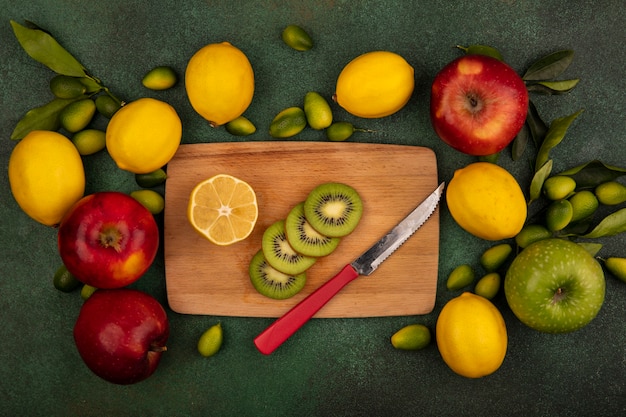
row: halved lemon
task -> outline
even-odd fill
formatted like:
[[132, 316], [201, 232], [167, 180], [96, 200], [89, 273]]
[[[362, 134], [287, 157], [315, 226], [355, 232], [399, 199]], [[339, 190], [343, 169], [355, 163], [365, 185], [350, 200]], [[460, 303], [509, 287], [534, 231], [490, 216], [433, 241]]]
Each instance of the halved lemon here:
[[190, 195], [187, 214], [190, 223], [196, 231], [213, 243], [223, 246], [232, 244], [248, 237], [253, 230], [258, 216], [258, 206], [255, 192], [249, 184], [242, 180], [227, 174], [218, 174], [196, 185]]

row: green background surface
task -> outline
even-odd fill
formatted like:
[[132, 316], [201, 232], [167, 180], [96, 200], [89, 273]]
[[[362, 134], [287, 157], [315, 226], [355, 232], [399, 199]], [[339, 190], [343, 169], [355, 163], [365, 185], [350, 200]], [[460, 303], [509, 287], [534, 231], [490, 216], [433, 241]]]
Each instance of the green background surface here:
[[[251, 341], [272, 319], [180, 315], [167, 309], [172, 329], [167, 352], [154, 376], [134, 386], [115, 386], [96, 377], [83, 365], [72, 340], [72, 328], [82, 302], [78, 293], [63, 294], [52, 287], [52, 275], [59, 265], [55, 230], [34, 222], [20, 210], [11, 194], [6, 169], [13, 143], [8, 136], [24, 112], [51, 99], [47, 84], [53, 73], [27, 56], [14, 37], [8, 20], [31, 20], [47, 30], [117, 94], [127, 100], [150, 96], [171, 102], [183, 120], [183, 143], [238, 141], [223, 129], [212, 129], [189, 107], [182, 82], [166, 92], [151, 92], [140, 84], [142, 76], [155, 65], [172, 65], [182, 76], [189, 56], [206, 43], [229, 41], [246, 52], [255, 70], [257, 92], [246, 114], [258, 127], [258, 133], [244, 140], [268, 140], [269, 121], [283, 108], [300, 104], [306, 92], [313, 89], [329, 97], [342, 66], [361, 53], [381, 49], [398, 52], [415, 68], [416, 89], [408, 105], [397, 114], [378, 120], [356, 119], [334, 105], [335, 118], [377, 131], [353, 136], [352, 141], [428, 146], [437, 153], [439, 179], [449, 181], [455, 169], [475, 160], [444, 145], [433, 132], [428, 117], [429, 86], [438, 69], [461, 53], [452, 46], [480, 43], [499, 47], [508, 63], [521, 73], [537, 58], [560, 49], [573, 48], [577, 55], [563, 78], [581, 78], [579, 86], [570, 94], [556, 97], [532, 96], [543, 117], [549, 121], [585, 108], [562, 143], [552, 152], [556, 172], [595, 159], [626, 167], [624, 78], [626, 13], [623, 0], [575, 1], [556, 0], [420, 1], [154, 1], [0, 0], [0, 133], [0, 254], [0, 416], [351, 416], [402, 415], [617, 416], [626, 413], [626, 285], [608, 274], [606, 300], [598, 317], [585, 329], [566, 335], [546, 335], [527, 328], [512, 315], [501, 293], [494, 301], [506, 318], [510, 347], [501, 369], [486, 378], [471, 380], [456, 375], [444, 364], [434, 344], [419, 352], [396, 351], [389, 342], [390, 335], [404, 325], [419, 321], [433, 328], [442, 305], [458, 293], [445, 290], [445, 278], [460, 263], [478, 264], [478, 255], [491, 244], [468, 235], [456, 225], [442, 205], [439, 286], [434, 312], [423, 316], [352, 319], [314, 319], [270, 356], [261, 355]], [[105, 152], [84, 158], [88, 193], [113, 189], [128, 192], [136, 188], [132, 174], [118, 170]], [[200, 333], [220, 320], [226, 337], [220, 353], [209, 360], [198, 356], [195, 345]], [[167, 304], [162, 250], [149, 272], [134, 285]], [[287, 48], [280, 39], [281, 29], [292, 22], [305, 27], [317, 45], [305, 54]], [[529, 149], [522, 160], [513, 162], [506, 151], [498, 162], [515, 174], [526, 190], [534, 150]], [[601, 255], [626, 256], [625, 235], [604, 239]], [[309, 129], [292, 140], [325, 140], [323, 134]], [[420, 271], [405, 271], [418, 279]], [[105, 127], [101, 119], [94, 126]]]

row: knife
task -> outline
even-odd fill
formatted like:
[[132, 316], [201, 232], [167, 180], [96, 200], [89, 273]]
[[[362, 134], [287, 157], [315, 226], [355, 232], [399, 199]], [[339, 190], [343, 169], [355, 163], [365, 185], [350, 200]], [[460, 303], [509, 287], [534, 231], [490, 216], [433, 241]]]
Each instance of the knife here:
[[419, 229], [434, 212], [442, 195], [445, 183], [442, 182], [427, 198], [397, 225], [353, 262], [347, 265], [336, 275], [275, 321], [254, 339], [254, 344], [261, 353], [269, 355], [298, 330], [335, 295], [350, 282], [362, 275], [367, 276], [374, 272], [382, 262], [386, 259]]

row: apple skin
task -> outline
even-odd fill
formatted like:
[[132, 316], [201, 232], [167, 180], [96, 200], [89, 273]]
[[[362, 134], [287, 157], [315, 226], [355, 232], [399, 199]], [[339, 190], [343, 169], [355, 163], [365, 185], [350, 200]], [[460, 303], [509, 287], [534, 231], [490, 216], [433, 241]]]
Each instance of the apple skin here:
[[504, 282], [504, 290], [507, 301], [515, 316], [526, 325], [536, 330], [548, 333], [565, 333], [577, 330], [585, 326], [595, 318], [603, 305], [605, 294], [605, 279], [602, 267], [586, 250], [576, 243], [563, 239], [549, 238], [529, 244], [513, 261], [506, 274]]
[[446, 65], [436, 76], [431, 87], [430, 114], [432, 126], [439, 137], [453, 148], [463, 153], [476, 156], [494, 155], [502, 150], [512, 141], [522, 128], [525, 122], [528, 110], [528, 91], [522, 78], [507, 64], [490, 56], [470, 54], [458, 58]]
[[111, 290], [98, 290], [83, 304], [73, 330], [73, 335], [77, 349], [84, 362], [91, 371], [103, 379], [115, 384], [125, 385], [137, 383], [151, 376], [157, 368], [169, 336], [169, 323], [165, 310], [155, 298], [143, 292], [132, 289], [115, 289]]
[[154, 261], [159, 245], [159, 230], [152, 214], [142, 205], [129, 195], [119, 192], [97, 192], [84, 197], [75, 204], [63, 218], [58, 229], [58, 249], [64, 265], [80, 282], [102, 289], [121, 288], [133, 283], [145, 273]]

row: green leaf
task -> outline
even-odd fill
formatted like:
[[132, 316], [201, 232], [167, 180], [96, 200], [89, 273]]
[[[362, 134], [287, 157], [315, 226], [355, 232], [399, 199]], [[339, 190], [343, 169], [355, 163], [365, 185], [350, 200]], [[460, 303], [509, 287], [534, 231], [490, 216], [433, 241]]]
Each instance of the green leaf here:
[[590, 254], [595, 257], [597, 254], [601, 249], [603, 245], [599, 243], [589, 242], [576, 242], [581, 246]]
[[11, 140], [20, 140], [30, 132], [34, 130], [57, 130], [59, 127], [59, 114], [69, 104], [79, 99], [87, 97], [83, 95], [72, 99], [64, 99], [56, 98], [42, 106], [34, 108], [28, 111], [17, 124], [11, 135]]
[[38, 28], [27, 28], [12, 20], [10, 22], [13, 28], [14, 33], [18, 41], [22, 47], [30, 57], [46, 66], [57, 73], [77, 77], [84, 77], [87, 75], [82, 64], [66, 50], [48, 33]]
[[457, 45], [457, 48], [463, 50], [467, 54], [475, 54], [489, 56], [499, 60], [503, 62], [503, 57], [501, 53], [495, 48], [488, 45], [481, 45], [475, 44], [477, 45], [471, 45], [467, 47], [464, 47], [460, 45]]
[[568, 93], [570, 91], [577, 85], [580, 80], [578, 79], [570, 79], [572, 80], [548, 81], [542, 81], [528, 85], [527, 90], [531, 92], [547, 95], [556, 95]]
[[540, 81], [553, 79], [563, 73], [569, 66], [573, 60], [574, 54], [573, 50], [562, 50], [550, 54], [541, 58], [532, 64], [524, 74], [522, 77], [524, 81]]
[[602, 183], [614, 180], [626, 174], [626, 168], [617, 167], [605, 164], [598, 160], [593, 160], [587, 163], [562, 172], [559, 174], [572, 177], [576, 182], [578, 189], [587, 188], [593, 188]]
[[606, 216], [591, 232], [590, 232], [580, 237], [585, 238], [596, 238], [612, 236], [626, 231], [626, 207]]
[[520, 131], [513, 140], [511, 152], [512, 152], [512, 160], [515, 161], [519, 160], [522, 156], [527, 146], [528, 141], [530, 134], [528, 125], [525, 123]]
[[553, 164], [553, 160], [549, 158], [540, 169], [536, 171], [532, 179], [530, 187], [529, 199], [529, 204], [538, 199], [541, 195], [542, 188], [545, 181], [550, 175], [552, 170]]
[[548, 126], [546, 124], [540, 116], [533, 102], [529, 100], [529, 105], [526, 122], [527, 122], [529, 129], [535, 145], [537, 149], [539, 149], [543, 141], [548, 130]]
[[582, 109], [568, 116], [556, 119], [552, 122], [537, 154], [535, 166], [535, 170], [537, 170], [545, 164], [549, 157], [549, 152], [562, 141], [570, 125], [583, 111]]

